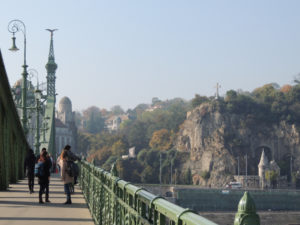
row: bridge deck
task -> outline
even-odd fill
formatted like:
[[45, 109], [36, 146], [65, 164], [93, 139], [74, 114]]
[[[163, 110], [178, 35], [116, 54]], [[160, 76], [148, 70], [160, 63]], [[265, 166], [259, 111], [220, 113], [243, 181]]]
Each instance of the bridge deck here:
[[94, 224], [82, 194], [77, 185], [75, 188], [75, 194], [72, 195], [72, 205], [64, 205], [66, 198], [63, 189], [63, 185], [59, 177], [51, 177], [50, 188], [50, 199], [51, 203], [39, 204], [38, 201], [38, 194], [39, 186], [35, 179], [35, 193], [31, 194], [28, 193], [27, 179], [23, 180], [16, 184], [11, 184], [8, 191], [0, 191], [0, 225], [9, 224], [9, 225], [20, 224], [24, 225], [28, 224], [32, 225], [39, 224], [52, 224], [56, 222], [60, 225], [76, 224], [89, 225]]

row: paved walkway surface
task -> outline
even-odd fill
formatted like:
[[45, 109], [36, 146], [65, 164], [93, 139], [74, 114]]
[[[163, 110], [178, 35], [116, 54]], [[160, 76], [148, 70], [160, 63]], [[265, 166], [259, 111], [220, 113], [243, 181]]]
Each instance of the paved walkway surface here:
[[28, 190], [27, 180], [22, 180], [16, 184], [11, 184], [8, 191], [0, 191], [0, 225], [13, 225], [17, 224], [28, 225], [46, 225], [50, 224], [65, 225], [73, 224], [80, 225], [92, 225], [94, 224], [87, 206], [81, 191], [77, 185], [75, 187], [75, 194], [72, 195], [72, 205], [66, 205], [62, 204], [67, 200], [63, 189], [63, 185], [58, 176], [51, 177], [50, 186], [50, 198], [51, 203], [39, 204], [38, 201], [38, 194], [39, 186], [36, 179], [34, 189], [36, 193], [30, 194]]

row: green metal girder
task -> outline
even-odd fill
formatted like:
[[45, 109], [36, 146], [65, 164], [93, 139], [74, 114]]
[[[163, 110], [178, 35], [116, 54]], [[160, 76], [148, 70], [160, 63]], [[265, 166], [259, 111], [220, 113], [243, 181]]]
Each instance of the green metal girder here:
[[0, 190], [4, 190], [8, 187], [9, 183], [15, 182], [19, 179], [23, 177], [24, 173], [23, 169], [23, 165], [26, 151], [29, 147], [22, 127], [12, 95], [6, 72], [3, 61], [1, 51], [0, 53], [0, 126], [0, 182]]
[[41, 148], [45, 147], [53, 156], [56, 156], [55, 141], [55, 96], [48, 96], [46, 106], [44, 118], [49, 118], [48, 121], [48, 129], [47, 129], [45, 134], [45, 138], [47, 142], [41, 144]]

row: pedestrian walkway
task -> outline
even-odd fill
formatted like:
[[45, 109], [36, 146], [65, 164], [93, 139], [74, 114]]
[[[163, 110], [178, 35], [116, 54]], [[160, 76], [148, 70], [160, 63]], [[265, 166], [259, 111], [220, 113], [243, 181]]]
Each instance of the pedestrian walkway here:
[[[77, 185], [75, 187], [75, 194], [72, 195], [72, 205], [66, 205], [63, 204], [66, 200], [63, 188], [63, 184], [58, 176], [51, 177], [50, 186], [50, 198], [51, 203], [39, 204], [38, 201], [38, 194], [39, 186], [36, 179], [34, 189], [35, 193], [30, 194], [28, 190], [27, 179], [19, 181], [17, 184], [11, 184], [8, 191], [0, 191], [0, 225], [13, 225], [18, 224], [27, 225], [52, 225], [55, 223], [58, 225], [67, 225], [72, 224], [81, 225], [90, 225], [94, 224], [84, 198], [81, 191]], [[44, 194], [43, 199], [44, 201]]]

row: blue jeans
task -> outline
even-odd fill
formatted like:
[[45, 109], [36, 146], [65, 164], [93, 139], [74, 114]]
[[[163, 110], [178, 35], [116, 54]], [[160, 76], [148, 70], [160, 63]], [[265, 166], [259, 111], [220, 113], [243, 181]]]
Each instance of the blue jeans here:
[[70, 183], [66, 183], [68, 184], [64, 184], [64, 190], [67, 196], [67, 201], [70, 201], [71, 200], [70, 189]]

